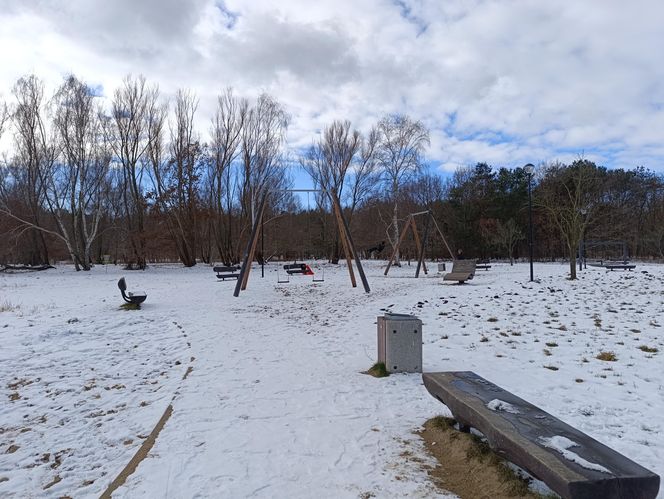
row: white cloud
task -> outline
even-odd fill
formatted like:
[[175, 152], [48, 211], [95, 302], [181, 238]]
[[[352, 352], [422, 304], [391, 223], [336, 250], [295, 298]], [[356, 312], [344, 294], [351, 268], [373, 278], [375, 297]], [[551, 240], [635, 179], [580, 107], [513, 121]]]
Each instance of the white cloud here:
[[308, 145], [319, 129], [334, 118], [347, 118], [364, 130], [387, 112], [404, 112], [425, 121], [433, 132], [429, 158], [446, 168], [483, 161], [507, 166], [586, 154], [609, 166], [630, 167], [640, 164], [663, 171], [661, 145], [664, 141], [664, 70], [659, 53], [664, 43], [664, 4], [648, 0], [581, 0], [574, 2], [542, 2], [538, 0], [340, 0], [323, 2], [254, 0], [137, 1], [48, 0], [0, 1], [0, 95], [7, 97], [15, 79], [33, 71], [55, 88], [65, 73], [72, 72], [90, 83], [102, 85], [109, 96], [126, 73], [142, 73], [169, 95], [182, 86], [191, 87], [202, 98], [199, 114], [201, 132], [205, 135], [218, 91], [232, 84], [238, 94], [253, 96], [266, 90], [283, 102], [293, 117], [289, 140], [293, 147]]

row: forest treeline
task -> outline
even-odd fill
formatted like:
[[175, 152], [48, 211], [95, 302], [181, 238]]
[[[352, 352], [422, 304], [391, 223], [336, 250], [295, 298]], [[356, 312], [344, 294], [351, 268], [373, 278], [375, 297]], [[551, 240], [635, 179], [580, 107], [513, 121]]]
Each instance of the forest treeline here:
[[[75, 76], [67, 76], [53, 95], [46, 95], [44, 83], [34, 74], [17, 79], [7, 103], [0, 105], [0, 134], [10, 146], [0, 163], [0, 263], [45, 264], [69, 259], [79, 270], [88, 270], [94, 263], [115, 262], [140, 270], [150, 262], [180, 261], [184, 266], [215, 262], [236, 263], [242, 258], [262, 194], [271, 191], [261, 225], [260, 260], [325, 258], [336, 263], [344, 253], [326, 192], [290, 193], [296, 169], [309, 175], [316, 189], [337, 193], [357, 248], [367, 257], [389, 257], [409, 213], [431, 210], [453, 253], [461, 248], [467, 257], [511, 259], [528, 255], [529, 190], [531, 186], [535, 258], [544, 259], [569, 258], [572, 277], [580, 241], [587, 241], [587, 257], [621, 258], [624, 244], [630, 257], [664, 258], [664, 177], [645, 168], [608, 169], [582, 158], [570, 163], [539, 164], [533, 173], [522, 167], [510, 169], [482, 163], [458, 169], [445, 179], [430, 169], [425, 158], [430, 134], [424, 124], [405, 115], [387, 115], [363, 134], [346, 121], [333, 121], [323, 128], [307, 149], [288, 153], [286, 137], [291, 118], [282, 103], [266, 93], [253, 100], [237, 96], [231, 88], [221, 91], [206, 130], [198, 130], [198, 99], [192, 91], [181, 88], [169, 102], [145, 78], [128, 76], [107, 100]], [[449, 249], [432, 228], [426, 249], [429, 258], [450, 258]], [[414, 240], [408, 235], [400, 249], [400, 258], [416, 258]], [[427, 218], [421, 218], [418, 229], [424, 232]]]

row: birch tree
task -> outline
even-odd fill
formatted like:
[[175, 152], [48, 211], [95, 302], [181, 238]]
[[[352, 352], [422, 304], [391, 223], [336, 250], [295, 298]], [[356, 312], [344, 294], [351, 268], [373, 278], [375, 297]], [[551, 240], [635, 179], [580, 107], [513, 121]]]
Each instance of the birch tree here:
[[54, 97], [55, 109], [53, 123], [61, 153], [51, 175], [43, 180], [46, 186], [48, 206], [56, 221], [59, 231], [69, 250], [77, 270], [91, 270], [91, 247], [98, 235], [111, 156], [110, 148], [106, 142], [103, 132], [101, 118], [101, 110], [96, 102], [96, 98], [89, 87], [74, 76], [67, 77]]

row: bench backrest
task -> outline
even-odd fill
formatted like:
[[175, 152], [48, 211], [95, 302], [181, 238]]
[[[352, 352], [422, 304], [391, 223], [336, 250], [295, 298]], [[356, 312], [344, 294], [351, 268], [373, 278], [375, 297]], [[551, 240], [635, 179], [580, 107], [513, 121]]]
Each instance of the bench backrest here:
[[474, 274], [476, 267], [476, 260], [455, 260], [453, 264], [452, 273], [469, 273]]
[[283, 266], [284, 270], [295, 270], [297, 269], [302, 270], [306, 270], [307, 266], [303, 263], [299, 264], [295, 263], [293, 264], [286, 264]]
[[236, 266], [216, 266], [212, 268], [214, 272], [234, 272], [240, 268]]
[[122, 293], [123, 293], [123, 295], [127, 288], [126, 282], [124, 277], [121, 277], [118, 282], [118, 286]]

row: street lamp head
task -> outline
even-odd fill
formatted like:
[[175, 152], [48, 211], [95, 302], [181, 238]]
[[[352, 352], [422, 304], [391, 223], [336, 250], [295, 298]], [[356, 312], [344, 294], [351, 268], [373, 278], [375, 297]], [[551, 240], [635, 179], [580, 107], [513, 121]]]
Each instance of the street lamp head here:
[[535, 168], [534, 164], [528, 163], [523, 168], [527, 175], [532, 176], [534, 172]]

